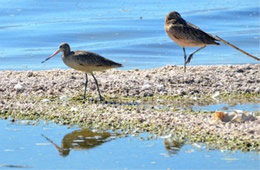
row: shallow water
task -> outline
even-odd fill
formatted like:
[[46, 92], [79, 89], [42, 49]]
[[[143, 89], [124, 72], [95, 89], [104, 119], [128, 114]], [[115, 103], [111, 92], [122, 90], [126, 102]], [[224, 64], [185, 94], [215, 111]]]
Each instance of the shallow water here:
[[[24, 0], [6, 0], [1, 2], [0, 11], [0, 70], [12, 69], [13, 70], [40, 70], [58, 68], [67, 68], [58, 56], [49, 61], [45, 64], [41, 64], [41, 61], [54, 52], [61, 42], [68, 42], [73, 49], [89, 50], [100, 54], [123, 64], [125, 69], [139, 68], [144, 69], [162, 66], [169, 64], [183, 65], [183, 53], [181, 48], [175, 44], [169, 39], [164, 31], [164, 18], [167, 13], [174, 10], [180, 12], [185, 19], [198, 26], [202, 29], [210, 33], [221, 37], [247, 51], [259, 57], [260, 14], [259, 0], [253, 0], [249, 1], [239, 0], [207, 1], [202, 0], [192, 1], [185, 0], [180, 2], [169, 0], [160, 1], [152, 0], [148, 2], [144, 0], [133, 1], [121, 0], [107, 1], [103, 0], [91, 1], [58, 1], [48, 0], [44, 1]], [[195, 55], [191, 63], [193, 65], [228, 64], [257, 63], [256, 61], [225, 45], [220, 46], [210, 46]], [[193, 48], [187, 51], [192, 52]]]
[[[247, 153], [213, 150], [207, 150], [203, 144], [196, 144], [190, 145], [174, 141], [170, 142], [171, 148], [163, 138], [159, 138], [152, 140], [144, 140], [140, 137], [129, 136], [129, 137], [114, 137], [115, 133], [91, 131], [87, 129], [83, 130], [75, 127], [69, 128], [65, 126], [58, 126], [54, 124], [25, 125], [33, 122], [21, 121], [13, 123], [7, 120], [0, 120], [0, 134], [1, 138], [0, 153], [0, 166], [5, 168], [9, 167], [20, 168], [51, 169], [56, 168], [60, 169], [69, 168], [77, 169], [88, 168], [96, 168], [100, 169], [109, 168], [140, 168], [147, 169], [156, 168], [164, 169], [169, 168], [173, 169], [177, 168], [210, 169], [224, 169], [228, 168], [241, 169], [259, 169], [259, 154], [252, 152]], [[49, 140], [42, 136], [43, 133]], [[147, 134], [142, 135], [145, 139]]]
[[247, 111], [252, 112], [260, 111], [260, 104], [255, 103], [239, 104], [233, 105], [229, 105], [224, 103], [220, 103], [218, 104], [203, 106], [194, 106], [191, 108], [195, 111], [203, 110], [208, 111], [217, 111], [215, 110], [224, 111], [229, 111], [227, 112], [231, 111], [238, 110], [243, 110]]

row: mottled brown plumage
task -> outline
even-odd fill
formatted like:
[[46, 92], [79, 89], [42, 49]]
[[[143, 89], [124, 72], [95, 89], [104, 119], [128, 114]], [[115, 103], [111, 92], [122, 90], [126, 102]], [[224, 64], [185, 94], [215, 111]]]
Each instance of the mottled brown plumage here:
[[[184, 55], [184, 71], [186, 71], [186, 64], [189, 63], [193, 55], [200, 50], [204, 48], [208, 45], [219, 45], [219, 43], [215, 42], [218, 40], [211, 35], [201, 30], [201, 29], [194, 25], [184, 20], [178, 12], [173, 11], [168, 14], [165, 19], [165, 30], [169, 37], [170, 38], [180, 46], [183, 47]], [[186, 59], [186, 54], [185, 47], [201, 47], [189, 55], [188, 59]]]
[[86, 97], [86, 91], [88, 80], [87, 72], [88, 73], [90, 73], [94, 79], [97, 86], [98, 91], [100, 100], [102, 100], [103, 99], [100, 93], [98, 83], [93, 73], [95, 71], [102, 71], [113, 68], [122, 67], [122, 64], [117, 63], [111, 60], [105, 58], [95, 53], [86, 51], [71, 51], [70, 48], [69, 44], [65, 43], [61, 43], [57, 51], [55, 51], [52, 55], [42, 62], [42, 63], [48, 60], [56, 55], [60, 52], [62, 52], [62, 59], [65, 64], [73, 69], [85, 72], [86, 78], [84, 96], [84, 100]]

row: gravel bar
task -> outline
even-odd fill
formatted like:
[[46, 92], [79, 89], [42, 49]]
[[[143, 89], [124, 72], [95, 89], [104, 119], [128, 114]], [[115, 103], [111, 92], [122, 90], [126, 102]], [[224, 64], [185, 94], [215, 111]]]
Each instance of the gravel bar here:
[[94, 80], [90, 79], [87, 90], [87, 100], [83, 100], [84, 81], [84, 73], [72, 70], [23, 71], [0, 71], [0, 118], [14, 121], [18, 119], [53, 121], [60, 124], [77, 125], [84, 127], [88, 127], [102, 129], [110, 129], [129, 134], [145, 132], [158, 136], [169, 135], [175, 136], [179, 140], [184, 140], [188, 142], [201, 142], [206, 143], [209, 147], [233, 150], [254, 151], [260, 151], [260, 123], [259, 110], [253, 113], [255, 120], [240, 122], [231, 122], [213, 121], [213, 116], [214, 111], [194, 111], [190, 108], [195, 105], [205, 105], [221, 103], [237, 104], [244, 103], [260, 103], [260, 64], [247, 64], [243, 65], [224, 65], [202, 66], [189, 66], [184, 74], [182, 66], [168, 66], [146, 70], [111, 70], [95, 73], [97, 79], [100, 85], [101, 94], [105, 97], [105, 101], [97, 101], [98, 97]]

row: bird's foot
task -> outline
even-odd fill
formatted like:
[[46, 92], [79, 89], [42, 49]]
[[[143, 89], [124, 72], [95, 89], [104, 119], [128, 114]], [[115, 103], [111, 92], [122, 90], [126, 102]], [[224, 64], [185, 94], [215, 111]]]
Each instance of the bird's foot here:
[[193, 54], [189, 55], [189, 56], [185, 63], [186, 64], [190, 63], [191, 60], [193, 56]]
[[99, 97], [99, 101], [104, 101], [106, 99], [104, 97], [100, 96]]

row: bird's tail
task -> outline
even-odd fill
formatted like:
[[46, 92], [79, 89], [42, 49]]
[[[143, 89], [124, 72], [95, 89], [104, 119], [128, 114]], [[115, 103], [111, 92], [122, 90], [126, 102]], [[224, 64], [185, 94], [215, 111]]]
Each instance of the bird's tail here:
[[119, 63], [115, 63], [114, 66], [117, 67], [123, 67], [123, 65]]

